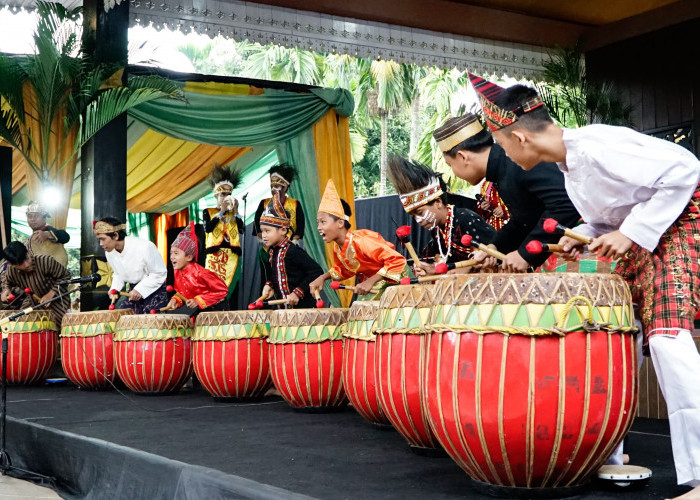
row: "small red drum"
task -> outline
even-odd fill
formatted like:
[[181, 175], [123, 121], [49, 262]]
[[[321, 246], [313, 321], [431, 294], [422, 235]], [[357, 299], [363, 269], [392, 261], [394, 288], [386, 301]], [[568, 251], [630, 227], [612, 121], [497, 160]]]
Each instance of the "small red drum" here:
[[477, 483], [507, 487], [547, 489], [554, 496], [564, 496], [585, 483], [609, 457], [631, 426], [637, 406], [637, 350], [630, 290], [620, 276], [610, 274], [535, 273], [531, 274], [452, 275], [436, 285], [434, 305], [430, 321], [423, 392], [432, 428], [447, 452]]
[[272, 379], [277, 389], [290, 406], [296, 409], [310, 409], [328, 411], [344, 406], [347, 402], [342, 384], [343, 346], [342, 339], [342, 328], [347, 319], [348, 309], [312, 309], [282, 310], [274, 311], [270, 317], [270, 362]]
[[60, 337], [61, 353], [61, 361], [64, 373], [72, 382], [82, 388], [98, 389], [108, 387], [116, 379], [116, 373], [114, 361], [113, 334], [116, 329], [116, 325], [120, 317], [134, 313], [131, 309], [120, 309], [120, 310], [67, 313], [63, 317]]
[[198, 315], [192, 339], [193, 343], [193, 363], [195, 374], [206, 390], [213, 396], [219, 398], [254, 398], [263, 396], [272, 385], [269, 366], [269, 356], [266, 339], [269, 333], [269, 311], [223, 311], [221, 312], [204, 312]]
[[388, 420], [380, 408], [375, 379], [375, 344], [376, 336], [372, 332], [372, 328], [377, 318], [379, 311], [379, 301], [355, 301], [349, 311], [347, 327], [344, 336], [343, 377], [343, 386], [349, 401], [362, 417], [371, 423], [378, 424], [389, 424]]
[[376, 335], [375, 377], [377, 381], [380, 406], [394, 428], [406, 439], [413, 450], [419, 453], [440, 453], [440, 446], [431, 429], [424, 408], [424, 403], [421, 393], [421, 380], [424, 374], [424, 361], [425, 343], [424, 326], [430, 314], [434, 285], [406, 285], [388, 287], [381, 298], [379, 315], [373, 330]]
[[116, 364], [117, 374], [130, 390], [139, 393], [165, 393], [178, 391], [192, 374], [191, 349], [192, 324], [189, 316], [177, 314], [167, 315], [140, 314], [123, 316], [117, 323], [117, 329], [114, 335]]
[[[21, 316], [16, 320], [2, 325], [2, 335], [8, 337], [7, 374], [7, 382], [17, 384], [32, 384], [42, 381], [57, 360], [58, 342], [58, 329], [50, 312], [45, 310], [36, 310]], [[6, 318], [18, 312], [6, 310], [0, 312], [0, 318]], [[0, 356], [0, 377], [2, 373], [2, 360]]]

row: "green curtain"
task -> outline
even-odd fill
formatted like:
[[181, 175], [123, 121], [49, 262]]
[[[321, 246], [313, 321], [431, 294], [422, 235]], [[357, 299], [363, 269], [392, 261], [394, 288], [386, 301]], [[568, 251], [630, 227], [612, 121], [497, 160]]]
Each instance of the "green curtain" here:
[[139, 120], [158, 132], [180, 139], [207, 144], [232, 147], [253, 146], [263, 144], [276, 144], [289, 140], [318, 121], [333, 107], [339, 115], [348, 116], [352, 113], [354, 105], [352, 96], [346, 89], [311, 89], [309, 93], [297, 93], [268, 89], [261, 96], [239, 95], [222, 96], [185, 92], [187, 101], [169, 100], [163, 99], [145, 103], [129, 111], [129, 115]]
[[[306, 251], [324, 270], [328, 269], [325, 252], [325, 244], [316, 230], [316, 217], [320, 199], [319, 181], [317, 167], [313, 132], [311, 126], [305, 131], [298, 134], [291, 139], [277, 146], [277, 154], [281, 162], [286, 162], [296, 166], [299, 172], [299, 179], [291, 184], [289, 191], [290, 196], [299, 200], [305, 215], [306, 227], [303, 240]], [[324, 290], [331, 303], [335, 307], [341, 307], [339, 298], [335, 291], [331, 289], [327, 281]]]

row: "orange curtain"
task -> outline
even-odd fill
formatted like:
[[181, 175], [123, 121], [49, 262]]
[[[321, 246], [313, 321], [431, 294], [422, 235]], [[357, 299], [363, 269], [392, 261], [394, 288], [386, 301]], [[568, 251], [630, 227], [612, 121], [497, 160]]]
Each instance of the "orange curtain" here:
[[[30, 152], [29, 157], [44, 170], [47, 179], [61, 192], [61, 197], [56, 204], [52, 214], [54, 220], [53, 225], [59, 228], [65, 228], [66, 224], [77, 159], [77, 155], [72, 156], [77, 136], [77, 127], [73, 127], [70, 131], [65, 131], [63, 115], [54, 116], [48, 146], [42, 143], [40, 124], [37, 119], [37, 99], [34, 89], [27, 83], [24, 87], [23, 96], [25, 105], [26, 133], [31, 135], [34, 146]], [[42, 180], [37, 173], [25, 161], [25, 171], [30, 199], [38, 201], [44, 205]], [[42, 158], [42, 151], [47, 148], [47, 158]]]
[[167, 232], [170, 228], [179, 227], [183, 227], [189, 223], [189, 209], [187, 207], [174, 215], [161, 214], [155, 217], [154, 221], [155, 243], [164, 259], [166, 263], [168, 259]]

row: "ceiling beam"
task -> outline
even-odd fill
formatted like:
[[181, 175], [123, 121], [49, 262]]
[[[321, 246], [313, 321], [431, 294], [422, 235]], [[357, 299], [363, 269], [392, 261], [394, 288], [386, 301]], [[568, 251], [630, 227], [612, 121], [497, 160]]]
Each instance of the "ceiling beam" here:
[[254, 3], [271, 5], [338, 16], [397, 25], [465, 36], [548, 47], [573, 45], [584, 31], [589, 30], [590, 26], [482, 7], [446, 0], [433, 0], [428, 2], [420, 0], [256, 0]]
[[579, 43], [582, 51], [587, 52], [642, 35], [684, 22], [700, 18], [700, 0], [680, 0], [680, 1], [612, 23], [582, 33]]

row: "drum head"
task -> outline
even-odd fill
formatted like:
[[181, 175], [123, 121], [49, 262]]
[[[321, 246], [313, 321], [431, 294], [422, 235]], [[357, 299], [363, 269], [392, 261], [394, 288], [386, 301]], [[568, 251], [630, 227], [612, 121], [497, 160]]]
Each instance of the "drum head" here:
[[599, 479], [619, 488], [636, 487], [646, 484], [652, 476], [652, 471], [646, 467], [631, 465], [605, 465], [600, 467], [597, 474]]

